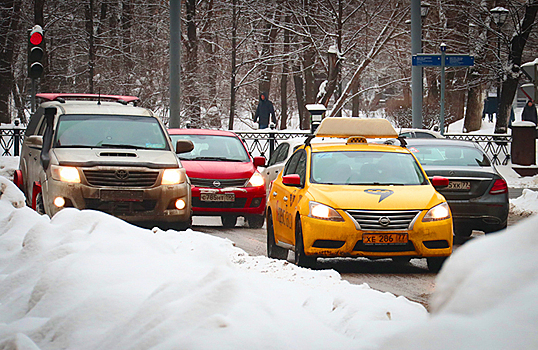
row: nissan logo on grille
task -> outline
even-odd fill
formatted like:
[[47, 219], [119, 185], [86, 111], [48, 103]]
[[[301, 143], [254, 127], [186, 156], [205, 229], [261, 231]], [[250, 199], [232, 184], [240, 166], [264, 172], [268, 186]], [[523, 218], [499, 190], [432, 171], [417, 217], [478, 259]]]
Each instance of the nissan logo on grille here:
[[127, 180], [129, 177], [129, 172], [126, 170], [116, 170], [114, 175], [115, 175], [116, 178], [120, 180]]
[[221, 182], [217, 180], [213, 181], [213, 186], [218, 188], [219, 187], [221, 186]]
[[391, 221], [390, 222], [390, 218], [386, 217], [380, 217], [378, 221], [381, 226], [383, 227], [387, 227], [389, 226]]

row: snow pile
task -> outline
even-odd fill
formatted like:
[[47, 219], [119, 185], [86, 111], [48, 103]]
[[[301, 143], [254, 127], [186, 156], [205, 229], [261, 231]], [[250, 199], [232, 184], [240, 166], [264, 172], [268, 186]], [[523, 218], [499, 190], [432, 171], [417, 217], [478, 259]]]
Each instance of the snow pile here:
[[538, 304], [535, 299], [538, 294], [538, 236], [536, 229], [538, 225], [538, 217], [533, 217], [503, 231], [474, 239], [458, 249], [446, 263], [436, 281], [436, 291], [432, 299], [432, 314], [429, 320], [393, 338], [384, 345], [384, 349], [529, 349], [538, 349]]
[[538, 192], [527, 189], [523, 189], [522, 195], [519, 197], [510, 201], [510, 213], [514, 215], [527, 216], [538, 213]]
[[14, 172], [19, 168], [19, 157], [7, 156], [2, 156], [0, 162], [0, 176], [6, 177], [7, 178], [11, 180], [13, 179]]
[[9, 203], [16, 208], [21, 208], [25, 206], [25, 196], [17, 187], [13, 182], [2, 176], [0, 176], [0, 199]]
[[51, 219], [39, 215], [27, 207], [17, 209], [3, 198], [0, 202], [0, 349], [266, 349], [310, 349], [373, 348], [383, 337], [397, 332], [427, 318], [427, 312], [423, 307], [404, 298], [372, 290], [366, 285], [352, 285], [343, 281], [335, 271], [313, 271], [263, 257], [251, 257], [227, 240], [192, 231], [181, 232], [141, 229], [102, 212], [66, 208]]

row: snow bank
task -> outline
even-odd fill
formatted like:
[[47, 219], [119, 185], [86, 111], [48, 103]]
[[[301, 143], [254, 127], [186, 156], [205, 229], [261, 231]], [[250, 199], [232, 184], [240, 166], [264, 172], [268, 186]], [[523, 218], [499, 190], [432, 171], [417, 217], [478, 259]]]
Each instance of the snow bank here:
[[538, 192], [527, 189], [523, 189], [522, 195], [520, 197], [510, 200], [510, 213], [514, 215], [527, 216], [538, 213]]
[[0, 176], [6, 177], [7, 178], [11, 180], [13, 179], [14, 172], [19, 168], [19, 157], [7, 156], [3, 156], [1, 157], [0, 158]]
[[535, 299], [538, 294], [538, 237], [536, 229], [538, 225], [538, 217], [533, 217], [500, 232], [474, 239], [458, 249], [446, 263], [436, 281], [436, 290], [433, 296], [431, 318], [426, 322], [419, 323], [416, 327], [389, 340], [382, 348], [419, 349], [538, 349], [538, 304]]
[[88, 210], [64, 209], [51, 219], [39, 215], [27, 207], [17, 209], [2, 197], [0, 201], [0, 349], [283, 349], [287, 348], [310, 349], [373, 348], [384, 337], [427, 318], [427, 312], [423, 307], [404, 298], [372, 290], [366, 285], [352, 285], [343, 281], [335, 271], [313, 271], [263, 257], [251, 257], [227, 240], [192, 231], [183, 232], [141, 229], [101, 212]]

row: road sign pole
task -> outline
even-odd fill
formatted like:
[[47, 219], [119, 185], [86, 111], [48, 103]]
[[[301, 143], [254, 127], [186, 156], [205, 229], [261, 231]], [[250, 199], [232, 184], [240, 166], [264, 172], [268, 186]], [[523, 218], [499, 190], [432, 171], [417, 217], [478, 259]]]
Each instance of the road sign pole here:
[[[412, 80], [411, 84], [412, 92], [412, 128], [422, 128], [422, 102], [423, 97], [422, 92], [423, 92], [422, 67], [414, 65], [412, 67]], [[412, 55], [422, 52], [421, 51], [422, 30], [420, 0], [411, 0], [411, 47]]]
[[440, 131], [441, 135], [444, 135], [444, 123], [445, 93], [445, 58], [446, 46], [443, 42], [440, 47], [441, 49], [441, 99], [440, 112], [439, 123]]

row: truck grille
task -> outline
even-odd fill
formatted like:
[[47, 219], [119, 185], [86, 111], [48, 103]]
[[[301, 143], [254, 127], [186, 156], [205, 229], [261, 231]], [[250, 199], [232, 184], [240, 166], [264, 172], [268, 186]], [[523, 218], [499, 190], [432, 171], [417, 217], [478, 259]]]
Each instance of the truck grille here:
[[406, 230], [410, 229], [410, 225], [418, 214], [420, 213], [420, 210], [390, 211], [347, 210], [346, 210], [347, 213], [355, 219], [360, 226], [362, 230]]
[[191, 184], [197, 187], [210, 188], [216, 188], [237, 187], [245, 187], [248, 179], [210, 179], [194, 178], [190, 178]]
[[159, 171], [137, 171], [122, 169], [116, 170], [83, 170], [84, 175], [90, 185], [99, 186], [130, 187], [150, 187], [155, 184], [159, 175]]

